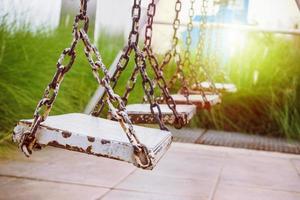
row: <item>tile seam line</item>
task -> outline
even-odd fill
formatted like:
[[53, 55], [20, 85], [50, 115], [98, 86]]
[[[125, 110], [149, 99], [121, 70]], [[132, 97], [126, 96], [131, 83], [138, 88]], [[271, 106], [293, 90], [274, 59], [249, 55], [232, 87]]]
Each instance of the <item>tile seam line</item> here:
[[209, 130], [210, 129], [204, 129], [200, 136], [192, 143], [197, 144], [203, 144], [197, 141], [200, 141]]
[[[134, 192], [144, 194], [149, 194], [162, 195], [173, 196], [188, 197], [198, 197], [196, 198], [200, 197], [201, 199], [201, 196], [193, 195], [188, 195], [178, 194], [180, 195], [169, 194], [158, 192], [150, 192], [138, 190], [131, 189], [119, 188], [112, 188], [111, 192], [112, 191], [121, 191]], [[103, 198], [102, 196], [101, 198]]]
[[215, 183], [209, 196], [208, 200], [213, 200], [214, 198], [218, 187], [221, 179], [221, 177], [223, 170], [225, 164], [224, 163], [220, 170], [216, 179]]
[[119, 185], [123, 182], [131, 175], [135, 173], [138, 169], [136, 168], [134, 169], [127, 175], [123, 178], [117, 183], [114, 185], [106, 192], [100, 196], [94, 199], [96, 200], [100, 200], [104, 198], [106, 196], [112, 191]]
[[51, 180], [44, 179], [42, 178], [38, 178], [23, 176], [12, 175], [6, 174], [0, 174], [0, 177], [4, 177], [11, 178], [21, 179], [35, 181], [41, 182], [56, 183], [69, 185], [73, 185], [89, 187], [100, 188], [109, 189], [113, 189], [110, 187], [103, 186], [90, 184], [77, 183], [65, 181]]
[[276, 188], [266, 187], [259, 185], [242, 185], [235, 183], [226, 183], [226, 181], [223, 182], [227, 184], [225, 185], [227, 185], [243, 188], [257, 189], [262, 190], [272, 191], [279, 192], [277, 191], [291, 193], [300, 194], [300, 191], [288, 190]]
[[[128, 175], [117, 184], [112, 187], [108, 187], [96, 185], [86, 184], [75, 183], [62, 181], [49, 180], [45, 179], [28, 177], [23, 176], [9, 175], [0, 174], [0, 177], [6, 177], [11, 178], [28, 180], [40, 182], [55, 183], [63, 184], [68, 185], [73, 185], [89, 187], [98, 188], [108, 189], [109, 191], [99, 197], [98, 197], [94, 200], [100, 200], [106, 196], [109, 192], [114, 190], [125, 191], [136, 192], [141, 193], [154, 194], [161, 195], [165, 195], [165, 193], [155, 192], [148, 192], [136, 190], [127, 189], [123, 188], [114, 188], [118, 185], [125, 181], [129, 175], [133, 174], [138, 169], [135, 169]], [[191, 197], [199, 197], [197, 196], [191, 195]], [[185, 195], [179, 195], [182, 196], [187, 196]]]
[[299, 177], [300, 179], [300, 172], [296, 166], [294, 162], [294, 160], [297, 160], [293, 158], [289, 158], [289, 160], [288, 158], [289, 162], [294, 170], [295, 170]]

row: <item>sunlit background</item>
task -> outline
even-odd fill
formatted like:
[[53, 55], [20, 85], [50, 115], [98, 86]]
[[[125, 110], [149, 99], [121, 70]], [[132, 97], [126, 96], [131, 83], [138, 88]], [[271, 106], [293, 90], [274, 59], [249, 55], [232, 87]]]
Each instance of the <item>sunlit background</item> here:
[[[300, 106], [299, 102], [300, 86], [299, 80], [300, 74], [299, 67], [300, 47], [300, 13], [295, 0], [232, 0], [214, 1], [210, 0], [208, 6], [208, 27], [206, 31], [206, 59], [210, 70], [215, 80], [235, 83], [238, 89], [237, 94], [223, 95], [223, 103], [210, 111], [201, 111], [193, 122], [191, 126], [255, 134], [259, 134], [296, 139], [300, 139]], [[8, 134], [14, 124], [21, 118], [31, 118], [33, 110], [43, 90], [53, 73], [54, 65], [61, 50], [69, 44], [73, 17], [78, 10], [79, 0], [0, 0], [0, 17], [1, 21], [0, 42], [0, 93], [0, 138]], [[89, 13], [91, 20], [90, 35], [102, 54], [105, 63], [109, 66], [126, 41], [130, 27], [130, 12], [132, 0], [89, 0]], [[66, 79], [66, 86], [62, 87], [68, 92], [62, 93], [52, 113], [83, 111], [96, 87], [88, 69], [76, 67]], [[153, 50], [160, 57], [171, 46], [172, 24], [174, 16], [174, 0], [160, 0], [158, 4], [153, 33]], [[179, 49], [185, 50], [186, 25], [188, 21], [190, 1], [183, 0], [180, 16], [182, 26], [179, 31], [180, 42]], [[200, 8], [201, 0], [196, 0], [195, 6], [194, 25], [192, 47], [198, 42], [199, 23], [201, 18]], [[131, 97], [132, 102], [140, 102], [141, 86], [137, 85], [137, 91]], [[85, 61], [80, 52], [78, 58], [80, 65], [84, 65]], [[148, 0], [143, 2], [143, 12], [146, 12]], [[122, 78], [119, 85], [125, 85], [127, 78]]]
[[[258, 28], [273, 29], [292, 29], [300, 26], [300, 14], [296, 4], [295, 0], [229, 0], [229, 5], [226, 9], [233, 13], [228, 13], [222, 16], [226, 16], [228, 21], [224, 21], [216, 20], [224, 23], [250, 25]], [[1, 0], [0, 13], [0, 17], [5, 19], [5, 23], [9, 24], [13, 24], [18, 27], [23, 27], [26, 23], [33, 32], [39, 30], [52, 30], [58, 27], [63, 13], [67, 10], [71, 10], [75, 11], [78, 6], [78, 1], [74, 0], [46, 0], [42, 1], [38, 0]], [[132, 1], [116, 0], [90, 0], [90, 8], [89, 12], [93, 14], [96, 19], [95, 24], [95, 41], [99, 38], [102, 31], [113, 33], [123, 32], [126, 38], [130, 27], [130, 8]], [[167, 27], [166, 26], [156, 25], [154, 34], [153, 47], [159, 52], [163, 52], [170, 47], [169, 39], [172, 33], [171, 26]], [[223, 39], [227, 40], [226, 45], [230, 45], [230, 55], [234, 54], [235, 51], [245, 45], [245, 36], [243, 31], [235, 30], [230, 30], [223, 33]], [[175, 1], [171, 0], [162, 0], [158, 5], [159, 12], [156, 15], [155, 21], [172, 22], [174, 11], [174, 5]], [[180, 15], [181, 21], [184, 24], [188, 22], [188, 12], [190, 5], [190, 1], [184, 1]], [[214, 5], [213, 1], [209, 1], [208, 6], [208, 18], [213, 17], [220, 13], [221, 7]], [[201, 1], [195, 1], [195, 21], [197, 21], [197, 16], [200, 16]], [[237, 12], [243, 16], [237, 17], [228, 16], [235, 12]], [[142, 1], [143, 5], [143, 9], [145, 12], [148, 1]], [[63, 19], [69, 22], [70, 16]], [[181, 32], [186, 31], [182, 27]]]

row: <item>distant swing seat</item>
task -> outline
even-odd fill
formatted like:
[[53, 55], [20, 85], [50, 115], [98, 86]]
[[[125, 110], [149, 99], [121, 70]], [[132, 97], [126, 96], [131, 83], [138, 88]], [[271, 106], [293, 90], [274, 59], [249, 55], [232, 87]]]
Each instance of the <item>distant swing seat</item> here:
[[199, 94], [191, 94], [188, 96], [188, 100], [189, 100], [187, 103], [187, 99], [184, 95], [180, 94], [174, 94], [170, 96], [174, 99], [174, 100], [176, 104], [190, 104], [188, 103], [195, 105], [197, 109], [208, 109], [215, 105], [219, 104], [221, 103], [221, 99], [219, 95], [217, 94], [205, 94], [207, 101], [204, 100], [203, 95]]
[[[152, 114], [150, 108], [150, 104], [131, 104], [126, 107], [127, 112], [132, 122], [136, 124], [152, 124], [157, 123], [155, 118]], [[183, 118], [186, 124], [190, 123], [189, 122], [196, 113], [196, 106], [194, 105], [176, 105], [176, 110]], [[175, 117], [172, 111], [168, 106], [167, 104], [159, 104], [161, 110], [162, 116], [162, 121], [166, 124], [173, 125], [177, 125], [175, 124], [176, 122]]]
[[[223, 93], [233, 93], [237, 92], [237, 89], [235, 85], [231, 83], [214, 83], [215, 86], [217, 91]], [[199, 90], [201, 89], [205, 91], [210, 91], [212, 90], [211, 85], [213, 85], [209, 82], [202, 82], [200, 83], [199, 84], [199, 85], [192, 87], [192, 90]]]
[[[118, 122], [100, 118], [89, 115], [77, 113], [67, 114], [54, 116], [50, 116], [43, 122], [39, 125], [37, 132], [37, 144], [43, 146], [47, 146], [47, 145], [78, 152], [125, 161], [138, 166], [134, 158], [133, 147], [124, 133]], [[149, 128], [138, 126], [134, 126], [137, 136], [141, 143], [147, 147], [149, 152], [153, 157], [152, 165], [146, 169], [152, 169], [160, 159], [170, 146], [172, 140], [172, 136], [170, 132], [157, 129]], [[14, 129], [14, 135], [13, 137], [15, 141], [19, 141], [21, 135], [24, 131], [29, 130], [32, 120], [21, 120]]]

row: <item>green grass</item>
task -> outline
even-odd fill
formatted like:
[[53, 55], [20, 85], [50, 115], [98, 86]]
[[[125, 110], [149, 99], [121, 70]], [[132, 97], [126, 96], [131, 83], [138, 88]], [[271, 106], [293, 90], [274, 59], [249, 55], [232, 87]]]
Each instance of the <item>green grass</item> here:
[[300, 53], [300, 37], [279, 37], [273, 34], [263, 34], [253, 33], [248, 35], [248, 39], [246, 47], [231, 58], [225, 67], [231, 80], [238, 88], [237, 94], [224, 95], [223, 101], [222, 105], [210, 112], [204, 112], [200, 114], [197, 123], [208, 128], [212, 128], [250, 133], [284, 137], [290, 139], [300, 139], [300, 103], [299, 99], [300, 89], [300, 65], [299, 61]]
[[[247, 45], [244, 50], [235, 55], [226, 66], [226, 70], [231, 79], [237, 86], [239, 90], [236, 94], [230, 94], [224, 95], [223, 104], [209, 111], [201, 111], [193, 122], [192, 126], [277, 136], [300, 140], [300, 106], [299, 102], [300, 86], [300, 73], [299, 69], [300, 43], [299, 37], [294, 37], [289, 39], [279, 38], [272, 35], [263, 36], [259, 34], [250, 34]], [[1, 25], [0, 32], [0, 144], [9, 145], [7, 138], [9, 134], [17, 121], [23, 118], [32, 118], [33, 112], [37, 103], [41, 97], [46, 86], [51, 79], [56, 69], [56, 62], [63, 49], [69, 46], [71, 40], [70, 27], [60, 27], [51, 33], [46, 34], [41, 32], [34, 34], [24, 30], [9, 32], [7, 26]], [[77, 53], [77, 59], [72, 69], [66, 76], [51, 114], [58, 114], [72, 112], [82, 112], [97, 86], [82, 50], [82, 45], [78, 46]], [[109, 67], [117, 52], [123, 47], [123, 36], [113, 36], [103, 33], [98, 45], [105, 64]], [[130, 97], [130, 102], [140, 102], [142, 95], [141, 81], [139, 77], [137, 87]], [[122, 93], [126, 80], [132, 69], [132, 65], [121, 77], [117, 93]], [[253, 81], [254, 72], [258, 74], [257, 82]], [[268, 55], [264, 56], [265, 47], [269, 48]]]
[[[25, 30], [26, 28], [11, 33], [6, 25], [1, 25], [0, 28], [0, 120], [0, 141], [7, 137], [19, 119], [32, 118], [35, 107], [42, 96], [45, 88], [52, 78], [56, 69], [56, 63], [63, 49], [69, 47], [72, 37], [70, 27], [60, 27], [51, 33], [47, 33], [39, 32], [35, 34]], [[70, 72], [66, 75], [61, 87], [58, 97], [52, 110], [51, 114], [59, 114], [71, 112], [82, 112], [98, 85], [92, 74], [91, 70], [83, 51], [83, 45], [81, 44], [76, 48], [77, 58]], [[103, 33], [98, 45], [104, 62], [108, 66], [112, 62], [119, 51], [123, 46], [124, 41], [121, 35], [111, 35]], [[135, 95], [130, 97], [131, 101], [136, 102], [143, 97], [140, 95]], [[126, 84], [126, 78], [122, 78], [118, 84], [123, 86]], [[141, 94], [141, 83], [136, 88], [137, 94]], [[128, 76], [131, 68], [123, 73], [122, 77]], [[120, 93], [123, 91], [123, 87], [119, 87], [116, 92]], [[91, 34], [94, 31], [90, 30]]]

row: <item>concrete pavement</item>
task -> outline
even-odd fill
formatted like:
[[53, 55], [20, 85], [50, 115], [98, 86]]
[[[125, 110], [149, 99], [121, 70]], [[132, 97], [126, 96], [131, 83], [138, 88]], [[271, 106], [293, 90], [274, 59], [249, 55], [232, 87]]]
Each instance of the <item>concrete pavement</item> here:
[[264, 200], [300, 200], [300, 155], [285, 154], [242, 149], [238, 149], [181, 143], [173, 143], [169, 151], [153, 171], [144, 171], [136, 168], [130, 164], [122, 162], [49, 147], [34, 153], [30, 159], [26, 158], [19, 152], [13, 159], [0, 159], [0, 199], [8, 200], [13, 199], [95, 199], [111, 200], [120, 199], [125, 200], [138, 199], [155, 200], [159, 199], [166, 200]]

